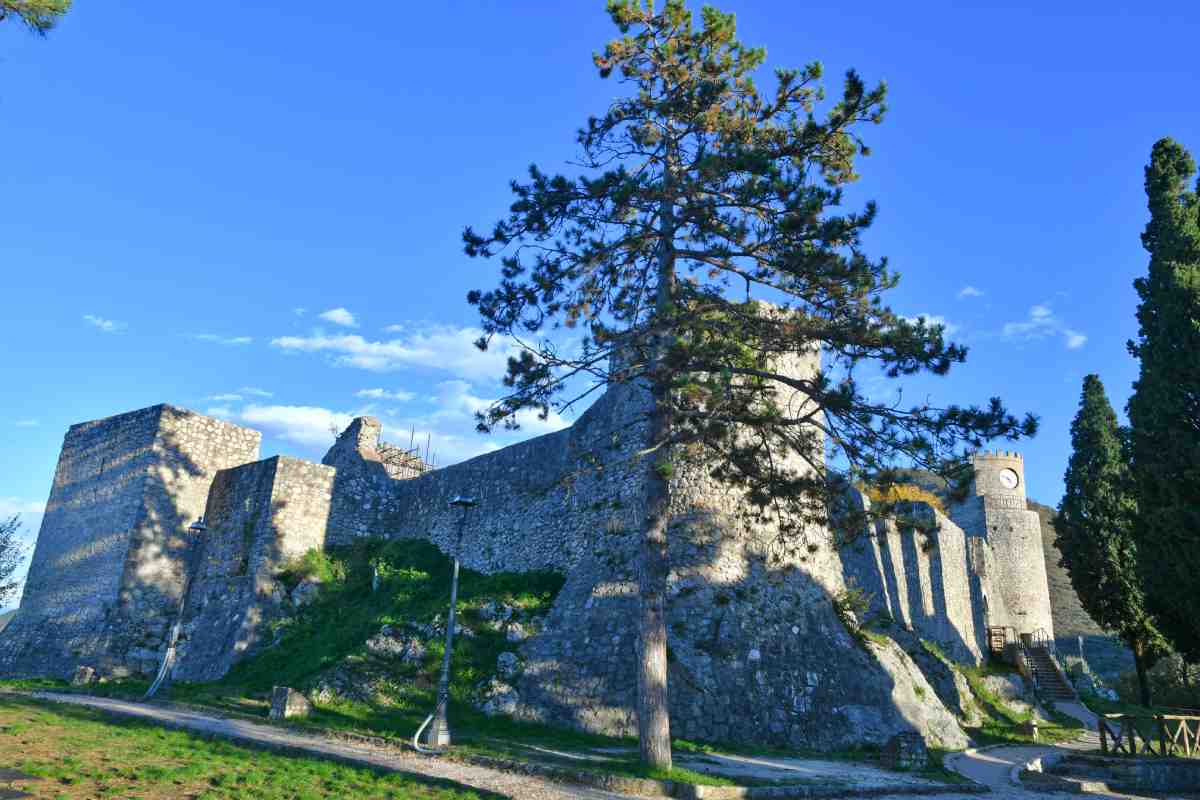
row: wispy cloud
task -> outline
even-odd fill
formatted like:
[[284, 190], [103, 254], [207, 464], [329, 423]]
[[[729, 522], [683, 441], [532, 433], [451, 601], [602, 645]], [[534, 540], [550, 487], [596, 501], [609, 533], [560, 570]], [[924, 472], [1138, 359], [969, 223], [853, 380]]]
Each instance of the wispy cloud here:
[[260, 405], [252, 404], [243, 409], [238, 417], [241, 422], [259, 428], [272, 435], [290, 442], [314, 449], [330, 447], [334, 441], [333, 427], [341, 432], [353, 418], [349, 412], [337, 412], [317, 406], [279, 405]]
[[415, 398], [415, 394], [404, 390], [390, 391], [380, 388], [359, 390], [355, 395], [357, 397], [378, 400], [393, 400], [403, 402], [410, 401]]
[[286, 351], [330, 354], [337, 365], [354, 367], [377, 372], [385, 372], [416, 366], [448, 371], [455, 376], [475, 380], [495, 381], [504, 376], [508, 357], [516, 354], [517, 346], [509, 342], [495, 341], [487, 352], [481, 351], [473, 344], [482, 333], [479, 329], [428, 325], [418, 329], [406, 330], [403, 335], [385, 341], [370, 341], [357, 334], [336, 335], [286, 336], [273, 339], [271, 345]]
[[1065, 344], [1068, 349], [1074, 350], [1083, 347], [1086, 343], [1088, 337], [1081, 333], [1068, 329], [1063, 328], [1063, 333], [1066, 338]]
[[117, 333], [127, 328], [127, 324], [124, 322], [117, 321], [90, 314], [85, 314], [82, 318], [87, 322], [105, 333]]
[[239, 402], [243, 400], [243, 396], [235, 393], [225, 393], [208, 396], [205, 400], [222, 403], [223, 402]]
[[16, 497], [8, 496], [10, 497], [0, 497], [0, 517], [5, 518], [18, 514], [40, 514], [44, 512], [46, 503], [26, 500]]
[[246, 345], [253, 342], [253, 338], [248, 336], [235, 336], [231, 337], [208, 333], [202, 333], [200, 334], [193, 334], [190, 338], [200, 341], [210, 342], [228, 346]]
[[274, 393], [260, 388], [252, 387], [242, 387], [237, 391], [241, 394], [251, 396], [267, 398], [273, 397]]
[[341, 326], [354, 328], [358, 327], [358, 323], [353, 313], [343, 307], [331, 309], [318, 314], [319, 318]]
[[[428, 440], [439, 465], [451, 464], [504, 446], [529, 437], [559, 430], [569, 425], [569, 421], [556, 413], [541, 421], [535, 411], [520, 414], [521, 429], [515, 432], [500, 431], [488, 436], [477, 434], [475, 413], [486, 409], [492, 401], [474, 392], [468, 382], [460, 380], [437, 382], [431, 395], [423, 398], [406, 391], [387, 391], [388, 397], [375, 398], [374, 393], [363, 395], [369, 399], [395, 399], [395, 395], [411, 396], [415, 400], [426, 400], [431, 411], [413, 413], [392, 408], [383, 409], [382, 416], [386, 419], [383, 434], [385, 440], [404, 445], [414, 439], [424, 445]], [[333, 429], [343, 430], [355, 416], [368, 413], [369, 409], [339, 410], [319, 406], [251, 403], [240, 408], [226, 404], [210, 407], [205, 411], [208, 415], [236, 422], [258, 429], [269, 435], [300, 446], [315, 454], [324, 452], [334, 441]]]
[[971, 285], [967, 285], [960, 290], [957, 294], [957, 299], [962, 299], [974, 297], [980, 297], [984, 295], [983, 291]]
[[14, 424], [18, 427], [30, 428], [31, 427], [36, 427], [40, 425], [40, 420], [35, 418], [28, 418], [16, 420]]
[[1082, 348], [1086, 344], [1088, 336], [1068, 327], [1053, 311], [1048, 302], [1031, 306], [1026, 320], [1006, 323], [1001, 330], [1002, 336], [1010, 340], [1019, 341], [1037, 340], [1061, 336], [1067, 349], [1074, 350]]
[[308, 313], [308, 309], [301, 307], [297, 307], [292, 309], [293, 314], [297, 316], [303, 316]]

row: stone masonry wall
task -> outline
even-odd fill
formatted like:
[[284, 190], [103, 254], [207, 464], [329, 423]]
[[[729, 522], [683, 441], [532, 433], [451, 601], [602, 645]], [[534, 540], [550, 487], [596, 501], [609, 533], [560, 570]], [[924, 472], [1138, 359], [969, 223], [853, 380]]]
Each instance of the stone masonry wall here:
[[210, 491], [206, 513], [209, 528], [194, 563], [194, 578], [188, 597], [173, 676], [177, 680], [198, 681], [213, 680], [225, 674], [236, 663], [268, 640], [269, 623], [286, 612], [284, 595], [275, 578], [281, 566], [311, 549], [323, 548], [334, 478], [333, 468], [278, 456], [218, 473]]
[[[343, 435], [325, 460], [339, 469], [331, 531], [426, 539], [453, 553], [462, 512], [447, 505], [456, 494], [476, 497], [480, 503], [465, 516], [462, 550], [465, 565], [484, 572], [553, 569], [566, 573], [566, 582], [550, 612], [519, 649], [524, 669], [517, 680], [518, 716], [605, 733], [631, 734], [635, 731], [636, 555], [644, 513], [644, 472], [649, 465], [636, 457], [645, 440], [648, 394], [638, 385], [614, 386], [568, 430], [543, 436], [411, 480], [383, 482], [372, 462], [376, 426], [369, 420]], [[901, 651], [872, 653], [852, 639], [834, 612], [831, 597], [841, 589], [841, 564], [821, 533], [813, 531], [812, 547], [781, 548], [775, 526], [758, 520], [739, 491], [713, 481], [703, 469], [683, 467], [672, 477], [671, 573], [669, 579], [670, 698], [674, 732], [683, 737], [768, 742], [784, 746], [833, 747], [863, 741], [881, 743], [896, 731], [917, 729], [949, 747], [965, 742], [954, 720], [936, 700], [916, 668]], [[791, 366], [798, 375], [815, 369], [815, 358]], [[368, 454], [355, 464], [358, 447]]]
[[[902, 519], [890, 518], [876, 522], [871, 529], [840, 549], [843, 572], [868, 594], [871, 605], [867, 615], [891, 618], [899, 625], [938, 645], [955, 660], [979, 664], [986, 647], [983, 619], [976, 604], [972, 602], [972, 580], [979, 577], [973, 573], [966, 534], [944, 515], [922, 502], [902, 507], [898, 512]], [[860, 496], [859, 502], [866, 504], [870, 500]]]
[[217, 470], [257, 457], [259, 433], [165, 405], [161, 405], [73, 426], [66, 435], [19, 612], [0, 638], [0, 674], [68, 676], [80, 662], [103, 664], [114, 671], [144, 670], [155, 658], [180, 589], [181, 566], [188, 549], [186, 526], [203, 512], [208, 485]]

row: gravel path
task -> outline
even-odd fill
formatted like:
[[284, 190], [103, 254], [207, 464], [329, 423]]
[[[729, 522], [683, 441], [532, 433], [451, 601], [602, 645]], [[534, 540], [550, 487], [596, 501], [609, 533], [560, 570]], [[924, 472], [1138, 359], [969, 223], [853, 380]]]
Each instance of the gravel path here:
[[[538, 778], [401, 751], [296, 732], [282, 727], [121, 700], [70, 694], [35, 692], [35, 699], [79, 705], [224, 738], [305, 752], [313, 755], [420, 776], [443, 779], [520, 800], [626, 800], [632, 796], [585, 787], [560, 784]], [[1009, 780], [1014, 766], [1059, 750], [1098, 749], [1098, 736], [1093, 732], [1079, 741], [1059, 746], [1019, 745], [994, 747], [952, 755], [946, 759], [947, 767], [992, 789], [986, 796], [1000, 800], [1046, 800], [1048, 795], [1021, 789]], [[1081, 706], [1065, 708], [1061, 703], [1059, 708], [1095, 727], [1095, 716]], [[978, 794], [938, 794], [939, 800], [981, 800]], [[918, 795], [908, 793], [873, 798], [877, 800], [911, 800]], [[1092, 797], [1129, 798], [1125, 795], [1096, 794]]]
[[281, 727], [108, 698], [35, 691], [32, 695], [37, 699], [84, 706], [228, 739], [302, 751], [318, 756], [415, 775], [449, 780], [467, 786], [522, 800], [624, 800], [630, 796], [589, 788], [552, 783], [544, 779], [383, 748], [300, 733]]

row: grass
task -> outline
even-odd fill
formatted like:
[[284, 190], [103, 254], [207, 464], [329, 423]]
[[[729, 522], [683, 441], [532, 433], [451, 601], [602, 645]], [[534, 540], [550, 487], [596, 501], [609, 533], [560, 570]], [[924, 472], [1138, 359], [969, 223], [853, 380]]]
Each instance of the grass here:
[[[980, 667], [957, 667], [967, 681], [981, 708], [983, 721], [979, 727], [968, 729], [973, 738], [982, 744], [1011, 743], [1033, 743], [1032, 736], [1022, 731], [1021, 726], [1033, 718], [1033, 711], [1020, 711], [1006, 704], [1003, 699], [987, 688], [984, 679], [990, 675], [1002, 675], [1011, 677], [1017, 674], [1010, 665], [1001, 662], [991, 661]], [[1050, 721], [1038, 721], [1038, 743], [1052, 743], [1075, 740], [1083, 730], [1082, 723], [1070, 716], [1051, 710], [1049, 714]]]
[[[375, 659], [363, 644], [386, 623], [401, 629], [407, 623], [427, 624], [445, 612], [451, 563], [436, 547], [425, 542], [364, 540], [353, 546], [324, 553], [313, 551], [291, 564], [281, 579], [289, 588], [310, 577], [320, 578], [324, 587], [319, 596], [283, 627], [277, 644], [236, 665], [221, 681], [205, 684], [170, 684], [158, 698], [266, 720], [272, 686], [283, 685], [306, 690], [332, 668], [342, 665], [378, 677], [379, 694], [370, 703], [343, 699], [315, 705], [311, 717], [287, 723], [302, 729], [334, 729], [407, 742], [435, 704], [436, 682], [443, 651], [440, 639], [426, 640], [427, 652], [418, 665]], [[493, 676], [498, 654], [512, 648], [502, 632], [484, 624], [480, 612], [489, 601], [512, 605], [524, 624], [548, 611], [563, 581], [556, 573], [499, 574], [488, 576], [465, 569], [461, 573], [458, 613], [475, 635], [456, 638], [450, 710], [458, 757], [482, 756], [538, 763], [571, 770], [708, 785], [729, 785], [733, 781], [680, 767], [667, 772], [648, 769], [639, 762], [636, 740], [608, 737], [482, 714], [473, 705], [477, 685]], [[832, 753], [749, 747], [735, 743], [703, 743], [675, 740], [672, 747], [679, 753], [764, 755], [768, 754], [877, 763], [879, 751], [869, 748]], [[84, 690], [91, 694], [137, 699], [145, 692], [147, 681], [128, 680], [99, 683]], [[0, 682], [10, 689], [72, 691], [63, 681]], [[931, 754], [931, 767], [922, 776], [954, 783], [959, 777], [941, 768], [939, 754]], [[378, 592], [370, 589], [375, 572], [381, 578]], [[867, 637], [890, 643], [884, 635], [868, 632]]]
[[[159, 692], [158, 698], [266, 720], [272, 687], [282, 684], [307, 691], [329, 669], [342, 665], [378, 678], [378, 695], [371, 703], [342, 699], [315, 705], [308, 719], [288, 721], [297, 728], [340, 730], [407, 742], [436, 704], [436, 682], [445, 648], [440, 637], [425, 640], [426, 654], [417, 665], [375, 658], [363, 644], [386, 624], [402, 629], [408, 623], [426, 625], [445, 615], [452, 562], [426, 541], [387, 541], [364, 539], [352, 546], [323, 553], [313, 550], [293, 563], [280, 578], [289, 587], [311, 576], [323, 580], [321, 595], [283, 626], [278, 644], [236, 665], [222, 680], [205, 684], [174, 683]], [[480, 612], [489, 602], [506, 603], [524, 624], [548, 611], [564, 579], [550, 572], [481, 574], [465, 568], [461, 571], [457, 614], [474, 635], [455, 637], [450, 713], [455, 733], [455, 753], [536, 762], [582, 771], [722, 786], [731, 782], [686, 769], [652, 770], [639, 764], [636, 741], [596, 735], [482, 714], [473, 704], [477, 686], [493, 676], [498, 655], [513, 648], [502, 632], [484, 624]], [[89, 694], [139, 699], [149, 684], [142, 680], [123, 680], [96, 684], [85, 689]], [[64, 681], [0, 681], [4, 687], [19, 690], [73, 691]], [[606, 754], [609, 760], [592, 762], [549, 754], [546, 750], [592, 755], [596, 749], [628, 748], [629, 754]], [[380, 580], [378, 591], [371, 591], [375, 572]]]
[[163, 800], [185, 797], [207, 800], [253, 797], [265, 800], [311, 800], [352, 797], [406, 800], [481, 800], [501, 797], [443, 781], [421, 780], [408, 776], [339, 764], [325, 760], [282, 755], [141, 722], [110, 717], [90, 709], [44, 705], [24, 700], [0, 697], [0, 766], [16, 769], [41, 779], [20, 785], [35, 798], [139, 798]]

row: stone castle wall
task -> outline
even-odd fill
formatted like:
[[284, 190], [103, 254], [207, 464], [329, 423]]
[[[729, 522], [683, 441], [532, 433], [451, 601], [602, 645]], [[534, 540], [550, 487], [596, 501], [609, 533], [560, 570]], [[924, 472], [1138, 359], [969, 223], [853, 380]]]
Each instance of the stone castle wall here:
[[[118, 670], [154, 671], [187, 568], [192, 576], [174, 678], [214, 680], [262, 644], [284, 601], [275, 574], [290, 557], [364, 536], [425, 539], [454, 554], [461, 523], [463, 563], [482, 572], [555, 569], [567, 579], [550, 612], [518, 648], [524, 667], [516, 683], [516, 715], [598, 732], [630, 735], [635, 732], [637, 553], [644, 520], [648, 392], [637, 383], [612, 386], [572, 427], [407, 480], [395, 480], [379, 455], [379, 422], [367, 417], [355, 420], [319, 465], [281, 457], [256, 462], [258, 434], [166, 406], [76, 427], [92, 431], [88, 444], [64, 448], [62, 500], [74, 497], [70, 470], [108, 456], [128, 466], [99, 478], [72, 518], [47, 515], [46, 545], [17, 621], [68, 617], [70, 592], [112, 598], [88, 605], [87, 618], [73, 621], [74, 639], [55, 627], [41, 638], [0, 637], [0, 672], [66, 674], [81, 660]], [[809, 530], [784, 543], [778, 522], [750, 506], [744, 492], [681, 458], [672, 480], [668, 622], [673, 729], [685, 738], [753, 741], [781, 746], [827, 748], [882, 741], [897, 731], [917, 729], [942, 746], [962, 745], [963, 735], [910, 658], [901, 649], [854, 641], [833, 606], [850, 575], [871, 592], [879, 610], [963, 660], [978, 661], [985, 627], [1009, 616], [1008, 606], [1035, 607], [1007, 578], [1022, 563], [1015, 521], [996, 548], [994, 505], [986, 492], [946, 516], [915, 506], [914, 519], [883, 521], [853, 549], [834, 550], [825, 530]], [[80, 572], [57, 573], [50, 554], [82, 544], [102, 557]], [[186, 524], [205, 509], [210, 529], [195, 547], [186, 540]], [[787, 367], [797, 376], [811, 375], [820, 365], [816, 353]], [[448, 502], [461, 494], [478, 500], [466, 516]], [[110, 529], [119, 534], [112, 552], [100, 547]], [[992, 476], [984, 470], [977, 484], [988, 493]]]
[[987, 651], [985, 617], [982, 606], [973, 599], [981, 592], [981, 576], [975, 565], [980, 556], [972, 557], [972, 546], [966, 533], [943, 514], [925, 504], [911, 504], [900, 511], [901, 519], [891, 518], [877, 521], [872, 528], [840, 548], [844, 574], [867, 593], [870, 601], [869, 616], [893, 619], [894, 623], [941, 647], [947, 654], [961, 662], [980, 664]]
[[323, 549], [334, 479], [333, 468], [278, 456], [217, 473], [209, 494], [206, 512], [208, 531], [195, 556], [193, 584], [189, 592], [173, 678], [190, 681], [215, 680], [269, 639], [269, 623], [282, 615], [284, 598], [275, 577], [282, 565], [312, 549]]
[[[516, 683], [518, 716], [602, 733], [630, 735], [636, 731], [636, 556], [644, 514], [644, 461], [636, 456], [646, 441], [648, 393], [635, 384], [612, 387], [570, 429], [543, 436], [408, 481], [384, 482], [371, 454], [376, 447], [371, 423], [353, 426], [324, 460], [338, 468], [332, 529], [341, 541], [347, 532], [428, 539], [450, 554], [463, 521], [463, 563], [484, 572], [554, 569], [567, 575], [550, 613], [518, 649], [524, 668]], [[839, 558], [822, 535], [813, 535], [812, 547], [782, 548], [776, 527], [753, 512], [741, 491], [716, 483], [702, 468], [684, 466], [673, 475], [668, 631], [672, 729], [681, 737], [768, 742], [782, 746], [833, 747], [864, 741], [881, 742], [898, 730], [920, 729], [948, 747], [964, 741], [953, 719], [939, 703], [920, 700], [934, 695], [906, 655], [896, 649], [872, 655], [852, 639], [834, 612], [832, 598], [842, 587]], [[457, 495], [473, 496], [480, 503], [464, 516], [448, 502]], [[816, 354], [790, 366], [796, 375], [810, 374], [817, 366]]]
[[68, 676], [80, 661], [105, 661], [112, 670], [137, 670], [154, 661], [178, 603], [190, 543], [186, 528], [204, 511], [209, 485], [217, 471], [256, 458], [261, 434], [165, 404], [71, 427], [65, 438], [19, 612], [5, 633], [5, 647], [0, 648], [0, 674]]

